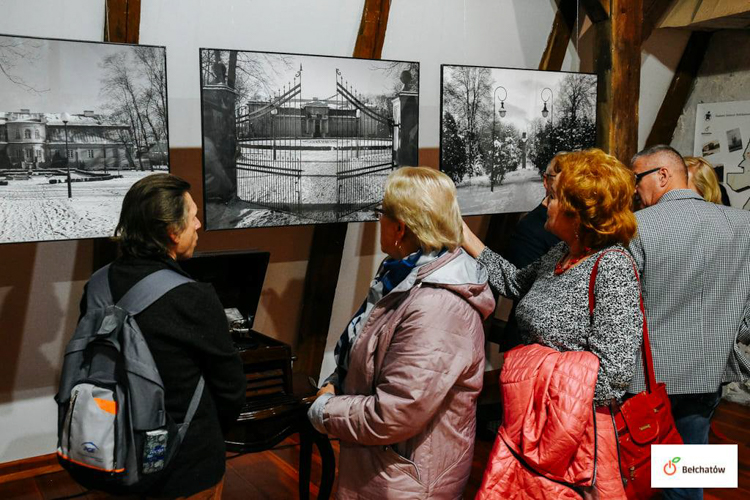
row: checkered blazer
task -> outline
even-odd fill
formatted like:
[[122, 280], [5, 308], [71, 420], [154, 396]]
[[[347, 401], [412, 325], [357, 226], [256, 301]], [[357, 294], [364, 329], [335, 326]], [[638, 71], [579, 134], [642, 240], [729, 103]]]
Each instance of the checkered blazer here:
[[[750, 360], [736, 347], [736, 341], [750, 342], [750, 212], [706, 202], [691, 190], [681, 189], [665, 193], [657, 204], [637, 212], [638, 233], [629, 246], [640, 272], [657, 381], [665, 382], [669, 394], [689, 394], [715, 392], [723, 382], [745, 379], [750, 373]], [[638, 368], [628, 391], [636, 394], [644, 389], [644, 375], [639, 353]]]

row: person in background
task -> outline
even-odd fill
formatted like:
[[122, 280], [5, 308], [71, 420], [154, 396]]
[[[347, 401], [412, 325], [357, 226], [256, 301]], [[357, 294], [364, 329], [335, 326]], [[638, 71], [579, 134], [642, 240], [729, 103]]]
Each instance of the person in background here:
[[[638, 194], [646, 208], [637, 212], [638, 233], [628, 246], [640, 271], [656, 378], [666, 384], [677, 429], [686, 444], [707, 444], [710, 423], [721, 396], [721, 384], [745, 380], [750, 372], [750, 361], [737, 346], [737, 341], [750, 341], [750, 213], [706, 201], [688, 187], [688, 171], [681, 155], [670, 146], [656, 145], [636, 154], [632, 160]], [[664, 489], [664, 498], [702, 498], [702, 489]], [[645, 388], [643, 372], [637, 371], [628, 391], [637, 394]]]
[[683, 157], [688, 170], [688, 187], [702, 196], [705, 200], [710, 202], [729, 206], [729, 201], [726, 192], [721, 185], [717, 175], [712, 165], [708, 161], [701, 157]]
[[[191, 282], [174, 288], [135, 317], [164, 383], [166, 410], [177, 424], [182, 422], [199, 379], [203, 375], [206, 385], [199, 405], [179, 450], [165, 472], [165, 477], [147, 493], [147, 497], [191, 497], [198, 494], [201, 500], [220, 499], [225, 471], [225, 450], [223, 433], [236, 419], [245, 400], [246, 381], [241, 360], [233, 346], [223, 308], [211, 284]], [[198, 241], [197, 231], [201, 226], [197, 213], [197, 207], [189, 192], [190, 184], [176, 176], [168, 174], [152, 174], [136, 182], [125, 195], [116, 234], [121, 254], [110, 266], [109, 277], [112, 296], [115, 303], [135, 284], [147, 275], [162, 269], [169, 269], [185, 275], [178, 262], [192, 257]], [[85, 292], [81, 302], [81, 318], [85, 314], [86, 298]]]
[[[620, 161], [598, 149], [564, 154], [558, 159], [545, 228], [563, 240], [540, 259], [520, 269], [488, 248], [470, 231], [465, 232], [464, 248], [488, 268], [490, 284], [495, 292], [519, 301], [516, 316], [525, 344], [540, 344], [559, 351], [589, 351], [599, 358], [599, 367], [594, 390], [596, 429], [595, 449], [597, 464], [595, 485], [584, 488], [585, 496], [591, 498], [626, 498], [620, 474], [616, 436], [609, 404], [623, 397], [635, 370], [636, 353], [641, 344], [643, 320], [639, 305], [639, 286], [632, 260], [625, 252], [625, 247], [637, 229], [631, 207], [634, 191], [634, 176]], [[488, 498], [499, 491], [507, 493], [517, 487], [512, 478], [503, 475], [505, 464], [503, 457], [491, 457], [480, 492]], [[595, 290], [596, 306], [592, 320], [589, 313], [589, 284], [594, 264], [601, 255]], [[547, 493], [527, 492], [531, 496], [542, 498]]]
[[319, 431], [341, 440], [337, 498], [433, 498], [460, 499], [471, 470], [476, 427], [476, 402], [482, 387], [484, 367], [484, 336], [482, 321], [494, 310], [495, 302], [488, 285], [486, 271], [461, 249], [462, 224], [454, 183], [444, 174], [428, 167], [403, 167], [389, 174], [379, 215], [381, 250], [388, 255], [374, 278], [365, 301], [345, 329], [336, 348], [337, 369], [327, 380], [308, 413], [311, 423]]

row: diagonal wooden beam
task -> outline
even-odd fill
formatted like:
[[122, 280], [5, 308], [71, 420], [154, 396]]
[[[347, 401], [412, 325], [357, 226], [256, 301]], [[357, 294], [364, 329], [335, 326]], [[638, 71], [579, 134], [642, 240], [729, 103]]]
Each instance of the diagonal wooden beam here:
[[692, 90], [694, 82], [707, 50], [711, 36], [711, 32], [694, 31], [691, 35], [666, 94], [646, 143], [646, 147], [658, 144], [666, 144], [670, 143], [679, 118]]
[[141, 12], [141, 0], [106, 0], [105, 11], [104, 41], [123, 43], [138, 43], [139, 39], [140, 16]]
[[642, 41], [645, 42], [651, 35], [657, 24], [661, 19], [671, 5], [671, 0], [643, 0], [643, 13], [642, 36]]
[[360, 26], [353, 55], [355, 57], [375, 59], [380, 59], [386, 31], [390, 8], [391, 0], [365, 0]]
[[586, 12], [591, 21], [595, 24], [608, 20], [610, 16], [610, 9], [617, 11], [612, 8], [610, 0], [581, 0], [581, 4]]
[[[340, 270], [344, 244], [347, 231], [348, 223], [335, 223], [315, 226], [305, 279], [302, 309], [298, 336], [297, 359], [293, 371], [304, 373], [316, 380], [319, 375], [324, 355], [334, 299]], [[391, 0], [366, 0], [364, 7], [353, 55], [357, 57], [376, 59], [380, 58], [385, 37]], [[343, 331], [345, 325], [339, 325]]]
[[569, 44], [577, 13], [577, 2], [574, 0], [560, 0], [546, 47], [541, 59], [539, 66], [539, 70], [548, 70], [559, 71], [562, 67], [563, 61]]

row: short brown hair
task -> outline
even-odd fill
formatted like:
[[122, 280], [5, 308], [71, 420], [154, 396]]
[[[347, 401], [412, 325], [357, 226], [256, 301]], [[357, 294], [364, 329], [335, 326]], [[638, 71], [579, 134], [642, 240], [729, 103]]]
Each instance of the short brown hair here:
[[636, 220], [632, 210], [635, 182], [632, 172], [613, 156], [595, 148], [577, 152], [569, 153], [560, 157], [557, 164], [560, 171], [557, 182], [555, 194], [562, 210], [566, 213], [576, 216], [579, 221], [578, 233], [583, 245], [593, 249], [599, 249], [616, 243], [627, 245], [636, 230]]
[[427, 167], [401, 167], [389, 175], [386, 181], [385, 192], [382, 205], [384, 212], [404, 223], [419, 241], [421, 247], [426, 253], [447, 248], [450, 252], [463, 244], [462, 221], [454, 183], [447, 175], [435, 169]]
[[178, 177], [170, 174], [152, 174], [134, 183], [124, 197], [118, 224], [115, 231], [115, 235], [123, 255], [136, 258], [162, 257], [167, 255], [171, 244], [170, 233], [179, 233], [185, 229], [187, 208], [185, 201], [185, 195], [191, 187], [189, 183]]

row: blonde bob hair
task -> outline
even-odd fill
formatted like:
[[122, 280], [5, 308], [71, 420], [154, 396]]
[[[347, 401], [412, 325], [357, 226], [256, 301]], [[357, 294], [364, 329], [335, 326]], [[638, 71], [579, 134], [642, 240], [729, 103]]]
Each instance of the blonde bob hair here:
[[451, 251], [463, 244], [462, 221], [457, 199], [455, 184], [447, 175], [435, 169], [427, 167], [403, 167], [394, 171], [387, 177], [382, 205], [383, 212], [390, 217], [401, 221], [414, 235], [425, 252], [440, 251], [443, 247]]
[[558, 174], [555, 195], [562, 211], [577, 218], [579, 222], [578, 234], [583, 245], [593, 249], [598, 249], [615, 244], [627, 245], [636, 231], [636, 220], [632, 207], [635, 185], [633, 173], [614, 157], [598, 149], [595, 148], [563, 155], [557, 161]]
[[706, 201], [718, 204], [722, 204], [721, 193], [718, 177], [713, 167], [708, 161], [701, 157], [684, 157], [688, 170], [689, 179], [696, 188], [698, 192]]

